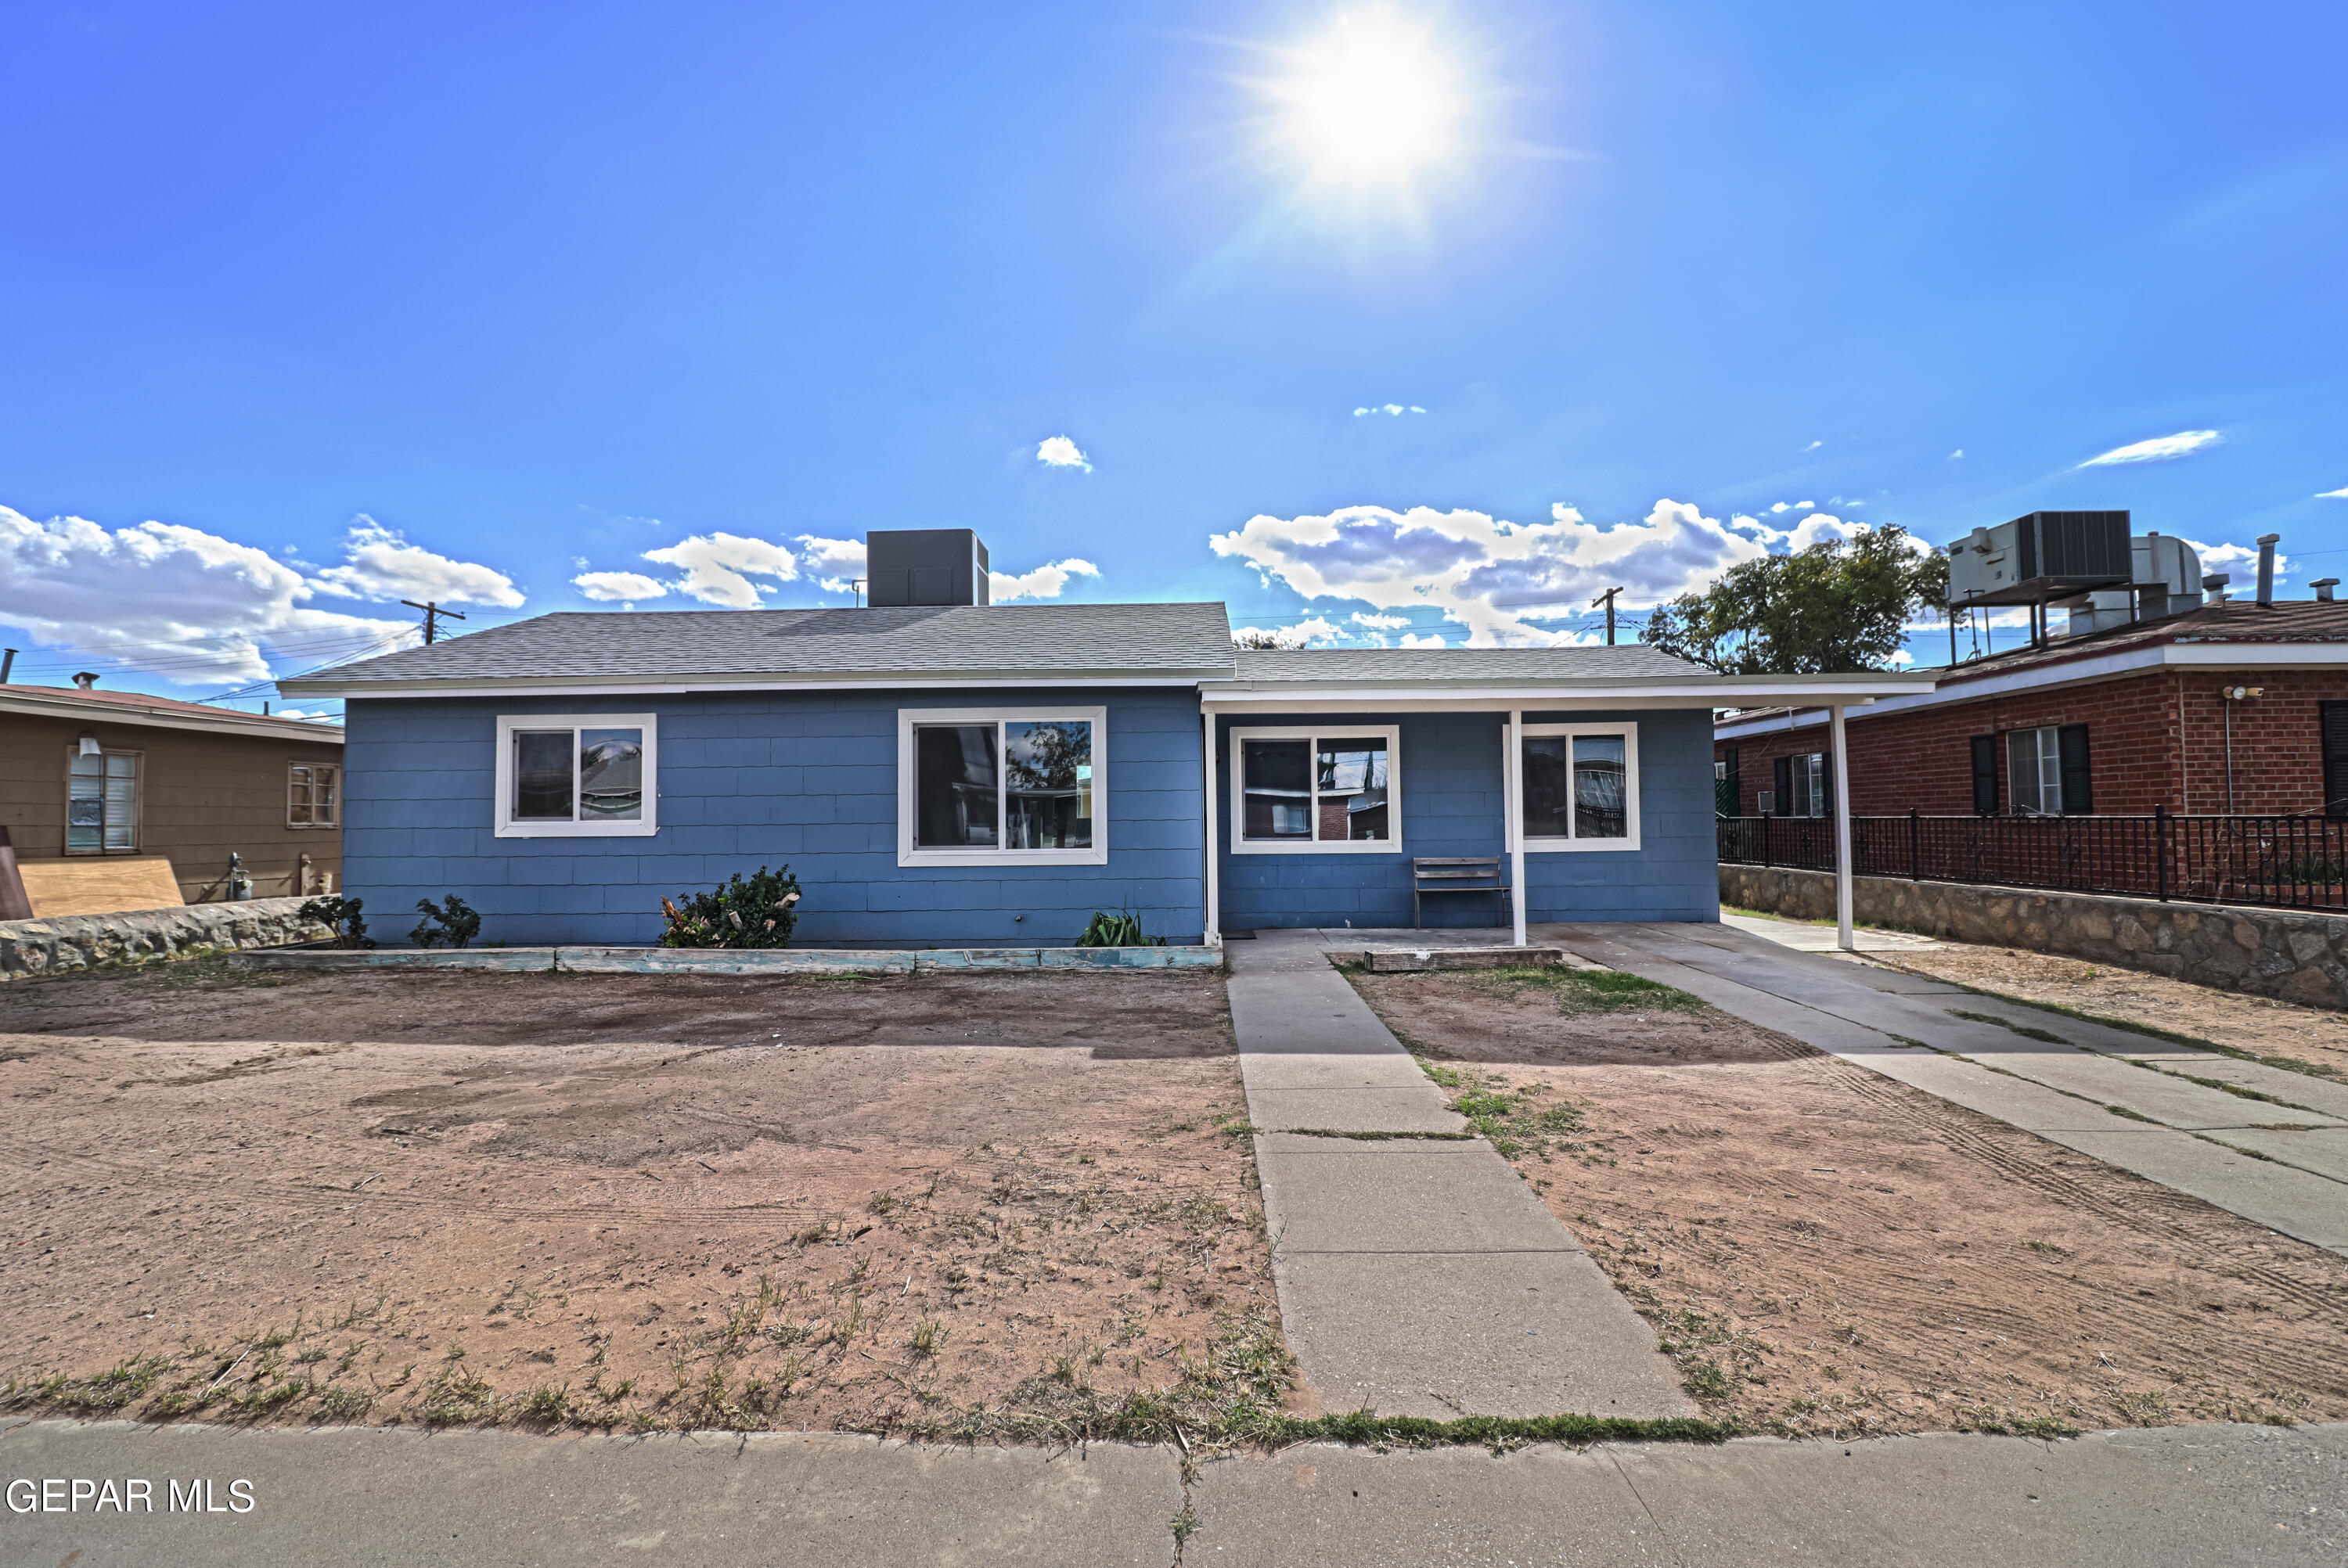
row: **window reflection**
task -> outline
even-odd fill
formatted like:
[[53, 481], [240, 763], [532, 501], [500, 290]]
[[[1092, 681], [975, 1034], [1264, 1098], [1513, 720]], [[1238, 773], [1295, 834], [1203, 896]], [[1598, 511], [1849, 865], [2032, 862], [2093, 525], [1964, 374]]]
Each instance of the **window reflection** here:
[[1009, 722], [1004, 724], [1004, 752], [1007, 772], [1005, 846], [1023, 849], [1090, 848], [1092, 842], [1093, 802], [1092, 725], [1085, 721]]
[[1313, 834], [1312, 745], [1305, 740], [1251, 740], [1242, 743], [1243, 837], [1252, 840], [1311, 840]]
[[582, 820], [641, 820], [643, 801], [642, 731], [634, 728], [597, 728], [580, 731], [579, 814]]
[[1387, 750], [1383, 737], [1328, 739], [1318, 743], [1316, 764], [1318, 836], [1322, 841], [1385, 840], [1389, 836], [1387, 804]]
[[1585, 839], [1623, 838], [1627, 836], [1626, 784], [1626, 742], [1622, 735], [1573, 736], [1574, 837]]
[[923, 725], [915, 727], [915, 845], [920, 847], [995, 846], [999, 812], [997, 726], [990, 723], [975, 725]]

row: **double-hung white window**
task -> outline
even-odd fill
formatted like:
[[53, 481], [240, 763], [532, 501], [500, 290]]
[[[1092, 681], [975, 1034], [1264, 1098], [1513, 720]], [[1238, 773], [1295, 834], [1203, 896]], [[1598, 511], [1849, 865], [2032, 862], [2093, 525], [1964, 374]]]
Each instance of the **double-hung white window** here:
[[1397, 726], [1350, 725], [1340, 719], [1323, 728], [1239, 729], [1230, 732], [1232, 782], [1231, 852], [1238, 854], [1301, 853], [1394, 853], [1401, 849]]
[[1527, 851], [1638, 850], [1640, 846], [1638, 739], [1636, 723], [1526, 724], [1520, 743], [1523, 772], [1522, 835]]
[[1107, 864], [1105, 708], [1014, 710], [900, 710], [899, 754], [899, 865], [908, 866], [1063, 865]]
[[657, 832], [656, 716], [650, 714], [499, 715], [497, 732], [495, 831], [498, 836], [646, 836]]

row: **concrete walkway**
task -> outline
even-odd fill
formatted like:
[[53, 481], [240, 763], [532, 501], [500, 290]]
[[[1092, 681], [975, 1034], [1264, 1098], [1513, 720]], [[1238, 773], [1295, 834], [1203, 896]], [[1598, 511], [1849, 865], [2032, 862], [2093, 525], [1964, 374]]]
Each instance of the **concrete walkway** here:
[[1600, 962], [1692, 992], [1728, 1012], [2193, 1196], [2279, 1232], [2348, 1255], [2348, 1086], [1982, 997], [1929, 977], [1791, 948], [1729, 924], [1611, 924], [1536, 927], [1536, 936]]
[[1328, 960], [1315, 932], [1273, 932], [1231, 945], [1229, 990], [1262, 1176], [1282, 1326], [1307, 1384], [1325, 1408], [1434, 1417], [1588, 1413], [1649, 1417], [1695, 1413], [1649, 1327], [1509, 1164], [1483, 1140], [1333, 1137], [1333, 1133], [1458, 1133], [1467, 1124]]
[[[286, 1430], [10, 1420], [0, 1420], [0, 1459], [13, 1502], [0, 1516], [0, 1563], [100, 1568], [156, 1563], [257, 1568], [468, 1563], [519, 1565], [634, 1563], [815, 1568], [1289, 1565], [1292, 1568], [1631, 1563], [1745, 1568], [1771, 1564], [2147, 1568], [2209, 1564], [2338, 1564], [2348, 1551], [2348, 1427], [2192, 1427], [2095, 1434], [2063, 1443], [1950, 1434], [1834, 1444], [1746, 1439], [1720, 1447], [1538, 1448], [1496, 1458], [1478, 1449], [1383, 1454], [1320, 1445], [1210, 1462], [1186, 1486], [1177, 1451], [1098, 1444], [1070, 1450], [935, 1448], [827, 1434], [704, 1434], [637, 1439], [393, 1430]], [[75, 1480], [151, 1482], [155, 1512], [66, 1512]], [[170, 1513], [166, 1482], [201, 1480], [221, 1512]], [[59, 1512], [37, 1512], [41, 1481], [56, 1480]]]

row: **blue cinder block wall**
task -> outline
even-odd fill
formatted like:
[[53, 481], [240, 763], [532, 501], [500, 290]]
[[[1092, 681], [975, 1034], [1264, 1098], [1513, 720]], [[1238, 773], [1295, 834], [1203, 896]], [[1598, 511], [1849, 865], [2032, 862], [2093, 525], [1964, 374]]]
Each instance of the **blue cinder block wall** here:
[[[1302, 927], [1408, 927], [1412, 917], [1410, 859], [1419, 856], [1503, 855], [1502, 714], [1470, 712], [1377, 716], [1254, 715], [1217, 721], [1220, 920], [1226, 928]], [[1639, 725], [1642, 847], [1635, 851], [1528, 853], [1528, 918], [1535, 922], [1636, 920], [1715, 921], [1719, 917], [1711, 714], [1705, 710], [1650, 711], [1526, 714], [1527, 723], [1634, 722]], [[1403, 838], [1395, 854], [1231, 854], [1231, 728], [1314, 726], [1332, 734], [1360, 723], [1398, 724]], [[1509, 923], [1509, 904], [1498, 895], [1444, 894], [1424, 899], [1429, 927], [1489, 927]]]
[[[417, 901], [455, 893], [483, 915], [482, 940], [517, 944], [653, 942], [662, 927], [659, 897], [712, 886], [734, 872], [788, 863], [805, 888], [794, 945], [814, 947], [1068, 945], [1096, 909], [1132, 909], [1148, 934], [1195, 944], [1203, 930], [1201, 736], [1196, 692], [1184, 688], [1084, 691], [920, 691], [839, 693], [747, 692], [653, 697], [352, 700], [346, 705], [345, 879], [379, 940], [403, 941]], [[1107, 866], [934, 868], [897, 866], [897, 712], [901, 708], [1062, 706], [1107, 706]], [[492, 829], [496, 719], [500, 713], [654, 711], [658, 714], [658, 833], [645, 837], [499, 838]]]

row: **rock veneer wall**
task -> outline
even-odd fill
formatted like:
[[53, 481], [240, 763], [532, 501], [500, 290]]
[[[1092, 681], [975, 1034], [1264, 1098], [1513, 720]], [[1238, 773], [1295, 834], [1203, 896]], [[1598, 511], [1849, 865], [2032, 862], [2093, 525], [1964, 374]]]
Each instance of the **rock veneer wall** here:
[[0, 922], [0, 980], [83, 968], [101, 964], [179, 957], [206, 950], [254, 948], [324, 938], [334, 935], [326, 926], [300, 917], [301, 897], [281, 897], [119, 913]]
[[[2051, 951], [2197, 983], [2348, 1011], [2348, 917], [2310, 911], [2209, 905], [1860, 876], [1852, 886], [1855, 919], [1951, 939]], [[1722, 903], [1807, 919], [1832, 919], [1836, 909], [1832, 873], [1723, 864], [1718, 870]]]

